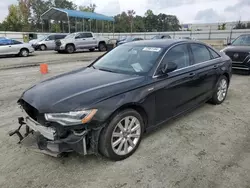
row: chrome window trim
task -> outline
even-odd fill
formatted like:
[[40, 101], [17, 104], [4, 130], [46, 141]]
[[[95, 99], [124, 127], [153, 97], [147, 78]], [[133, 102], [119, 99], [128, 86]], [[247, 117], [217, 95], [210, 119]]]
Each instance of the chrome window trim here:
[[[170, 50], [176, 46], [184, 44], [198, 44], [206, 46], [206, 45], [198, 43], [193, 42], [195, 43], [182, 42], [184, 43], [179, 43], [172, 46], [166, 51], [161, 59], [158, 64], [156, 68], [152, 77], [152, 78], [156, 78], [162, 75], [155, 75], [157, 70], [158, 70], [159, 66], [162, 62], [164, 58], [169, 51]], [[210, 60], [195, 64], [182, 68], [174, 70], [173, 72], [175, 72], [186, 69], [192, 67], [196, 66], [200, 64], [205, 64], [211, 61], [213, 61], [217, 59], [219, 59], [222, 57], [220, 56], [217, 58], [215, 58]]]

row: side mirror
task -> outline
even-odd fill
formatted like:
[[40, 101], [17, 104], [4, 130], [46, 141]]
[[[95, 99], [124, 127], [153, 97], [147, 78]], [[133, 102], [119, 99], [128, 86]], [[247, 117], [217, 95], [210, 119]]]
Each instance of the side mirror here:
[[177, 69], [177, 64], [173, 62], [167, 62], [169, 63], [164, 63], [163, 68], [162, 66], [161, 72], [164, 74], [171, 72]]
[[227, 45], [231, 45], [231, 42], [230, 42], [228, 43], [227, 44]]

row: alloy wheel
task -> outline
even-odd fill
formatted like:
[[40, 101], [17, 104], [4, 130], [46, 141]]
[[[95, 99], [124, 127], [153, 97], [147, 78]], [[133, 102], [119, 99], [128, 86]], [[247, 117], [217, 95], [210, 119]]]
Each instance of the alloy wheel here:
[[45, 45], [41, 45], [40, 48], [43, 52], [44, 51], [46, 50], [46, 46]]
[[107, 49], [105, 45], [106, 44], [100, 44], [99, 47], [100, 51], [106, 51]]
[[21, 56], [23, 57], [27, 57], [29, 53], [28, 52], [28, 51], [24, 49], [24, 50], [21, 51]]
[[73, 53], [74, 51], [74, 47], [72, 45], [68, 45], [70, 46], [67, 46], [67, 52], [69, 53]]
[[137, 145], [140, 139], [141, 135], [141, 125], [139, 121], [136, 117], [132, 116], [127, 116], [118, 122], [118, 123], [113, 131], [111, 141], [112, 148], [114, 152], [118, 155], [126, 155], [132, 151]]
[[225, 99], [227, 92], [228, 86], [227, 81], [226, 79], [222, 79], [219, 84], [217, 92], [217, 98], [219, 101], [223, 101]]

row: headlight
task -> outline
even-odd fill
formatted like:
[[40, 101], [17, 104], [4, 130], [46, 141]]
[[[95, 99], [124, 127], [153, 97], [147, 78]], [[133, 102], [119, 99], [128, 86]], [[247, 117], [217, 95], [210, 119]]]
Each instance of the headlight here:
[[66, 126], [82, 124], [88, 123], [93, 117], [96, 114], [97, 110], [98, 109], [91, 109], [93, 110], [88, 110], [78, 111], [63, 113], [49, 113], [45, 114], [45, 118], [47, 121], [56, 122], [64, 126]]

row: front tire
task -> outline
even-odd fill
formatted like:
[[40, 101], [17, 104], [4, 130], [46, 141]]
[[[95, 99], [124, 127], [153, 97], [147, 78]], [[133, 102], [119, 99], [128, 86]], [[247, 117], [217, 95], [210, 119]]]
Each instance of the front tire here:
[[41, 51], [44, 51], [48, 48], [44, 45], [41, 45], [40, 48]]
[[125, 159], [132, 155], [135, 152], [139, 145], [144, 131], [144, 123], [142, 118], [140, 114], [136, 111], [132, 109], [129, 109], [122, 111], [115, 115], [110, 122], [108, 126], [106, 126], [102, 131], [99, 140], [99, 149], [102, 154], [113, 161], [117, 161]]
[[211, 103], [216, 105], [219, 104], [223, 103], [226, 98], [228, 90], [229, 82], [229, 81], [227, 77], [223, 75], [223, 76], [220, 77], [216, 85], [216, 87], [213, 95], [211, 101]]
[[22, 57], [27, 57], [29, 55], [29, 51], [26, 49], [21, 49], [19, 53], [19, 56]]
[[66, 46], [66, 52], [70, 54], [74, 52], [75, 50], [75, 49], [74, 45], [73, 45], [70, 44]]
[[105, 43], [104, 42], [100, 42], [102, 43], [99, 43], [98, 48], [100, 52], [107, 51], [107, 47]]

